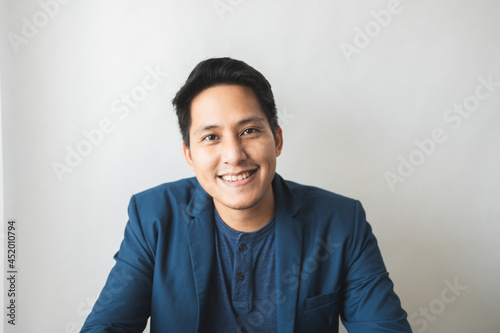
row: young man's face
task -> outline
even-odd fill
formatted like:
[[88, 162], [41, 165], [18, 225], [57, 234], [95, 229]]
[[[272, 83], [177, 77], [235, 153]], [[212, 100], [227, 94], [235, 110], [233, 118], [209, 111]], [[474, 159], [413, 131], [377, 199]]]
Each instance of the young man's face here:
[[188, 164], [194, 170], [198, 180], [207, 193], [213, 197], [216, 207], [240, 210], [254, 207], [265, 206], [266, 202], [272, 202], [273, 196], [271, 183], [275, 173], [276, 165], [276, 158], [280, 155], [282, 147], [282, 131], [278, 126], [277, 134], [273, 135], [268, 121], [252, 89], [236, 85], [221, 85], [206, 89], [194, 98], [191, 105], [190, 148], [183, 147]]

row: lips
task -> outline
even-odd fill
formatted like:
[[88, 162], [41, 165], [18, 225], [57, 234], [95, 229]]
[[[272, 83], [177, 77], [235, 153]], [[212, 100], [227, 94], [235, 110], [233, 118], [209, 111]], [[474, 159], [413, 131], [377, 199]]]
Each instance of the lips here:
[[246, 171], [236, 174], [231, 174], [233, 175], [227, 174], [218, 177], [220, 178], [227, 182], [234, 182], [243, 180], [248, 178], [253, 175], [256, 171], [257, 170], [249, 170], [251, 171]]

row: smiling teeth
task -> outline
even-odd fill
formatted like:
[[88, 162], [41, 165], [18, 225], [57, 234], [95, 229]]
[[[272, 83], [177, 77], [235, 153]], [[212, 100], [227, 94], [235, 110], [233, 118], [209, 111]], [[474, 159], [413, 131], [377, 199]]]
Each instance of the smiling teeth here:
[[232, 182], [242, 180], [247, 178], [252, 174], [249, 172], [245, 172], [241, 174], [237, 175], [239, 176], [232, 175], [234, 176], [228, 175], [226, 175], [222, 176], [222, 180], [223, 179], [226, 181]]

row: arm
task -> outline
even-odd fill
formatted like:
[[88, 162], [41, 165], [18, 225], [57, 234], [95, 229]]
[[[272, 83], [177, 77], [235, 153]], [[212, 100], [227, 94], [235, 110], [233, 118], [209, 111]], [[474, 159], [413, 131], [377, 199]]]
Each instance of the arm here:
[[129, 207], [129, 220], [125, 229], [124, 239], [119, 250], [114, 257], [116, 263], [110, 273], [103, 289], [90, 314], [87, 318], [81, 332], [130, 333], [143, 332], [150, 314], [152, 283], [154, 263], [154, 255], [151, 246], [145, 236], [137, 210], [135, 197], [132, 197]]
[[341, 316], [343, 324], [350, 333], [385, 332], [412, 332], [406, 318], [408, 316], [401, 306], [400, 300], [393, 290], [393, 284], [386, 269], [375, 237], [372, 232], [370, 225], [366, 222], [364, 210], [358, 201], [356, 207], [356, 216], [350, 244], [350, 250], [348, 255], [344, 280], [343, 297], [344, 301]]

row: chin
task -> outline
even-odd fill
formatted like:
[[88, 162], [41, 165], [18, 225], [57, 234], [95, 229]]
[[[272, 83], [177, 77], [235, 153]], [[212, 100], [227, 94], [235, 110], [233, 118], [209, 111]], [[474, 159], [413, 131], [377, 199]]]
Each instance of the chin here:
[[220, 201], [223, 205], [232, 209], [237, 210], [243, 210], [251, 208], [257, 204], [259, 200], [242, 200], [236, 201], [231, 199], [235, 199], [231, 197], [230, 200], [223, 201]]

